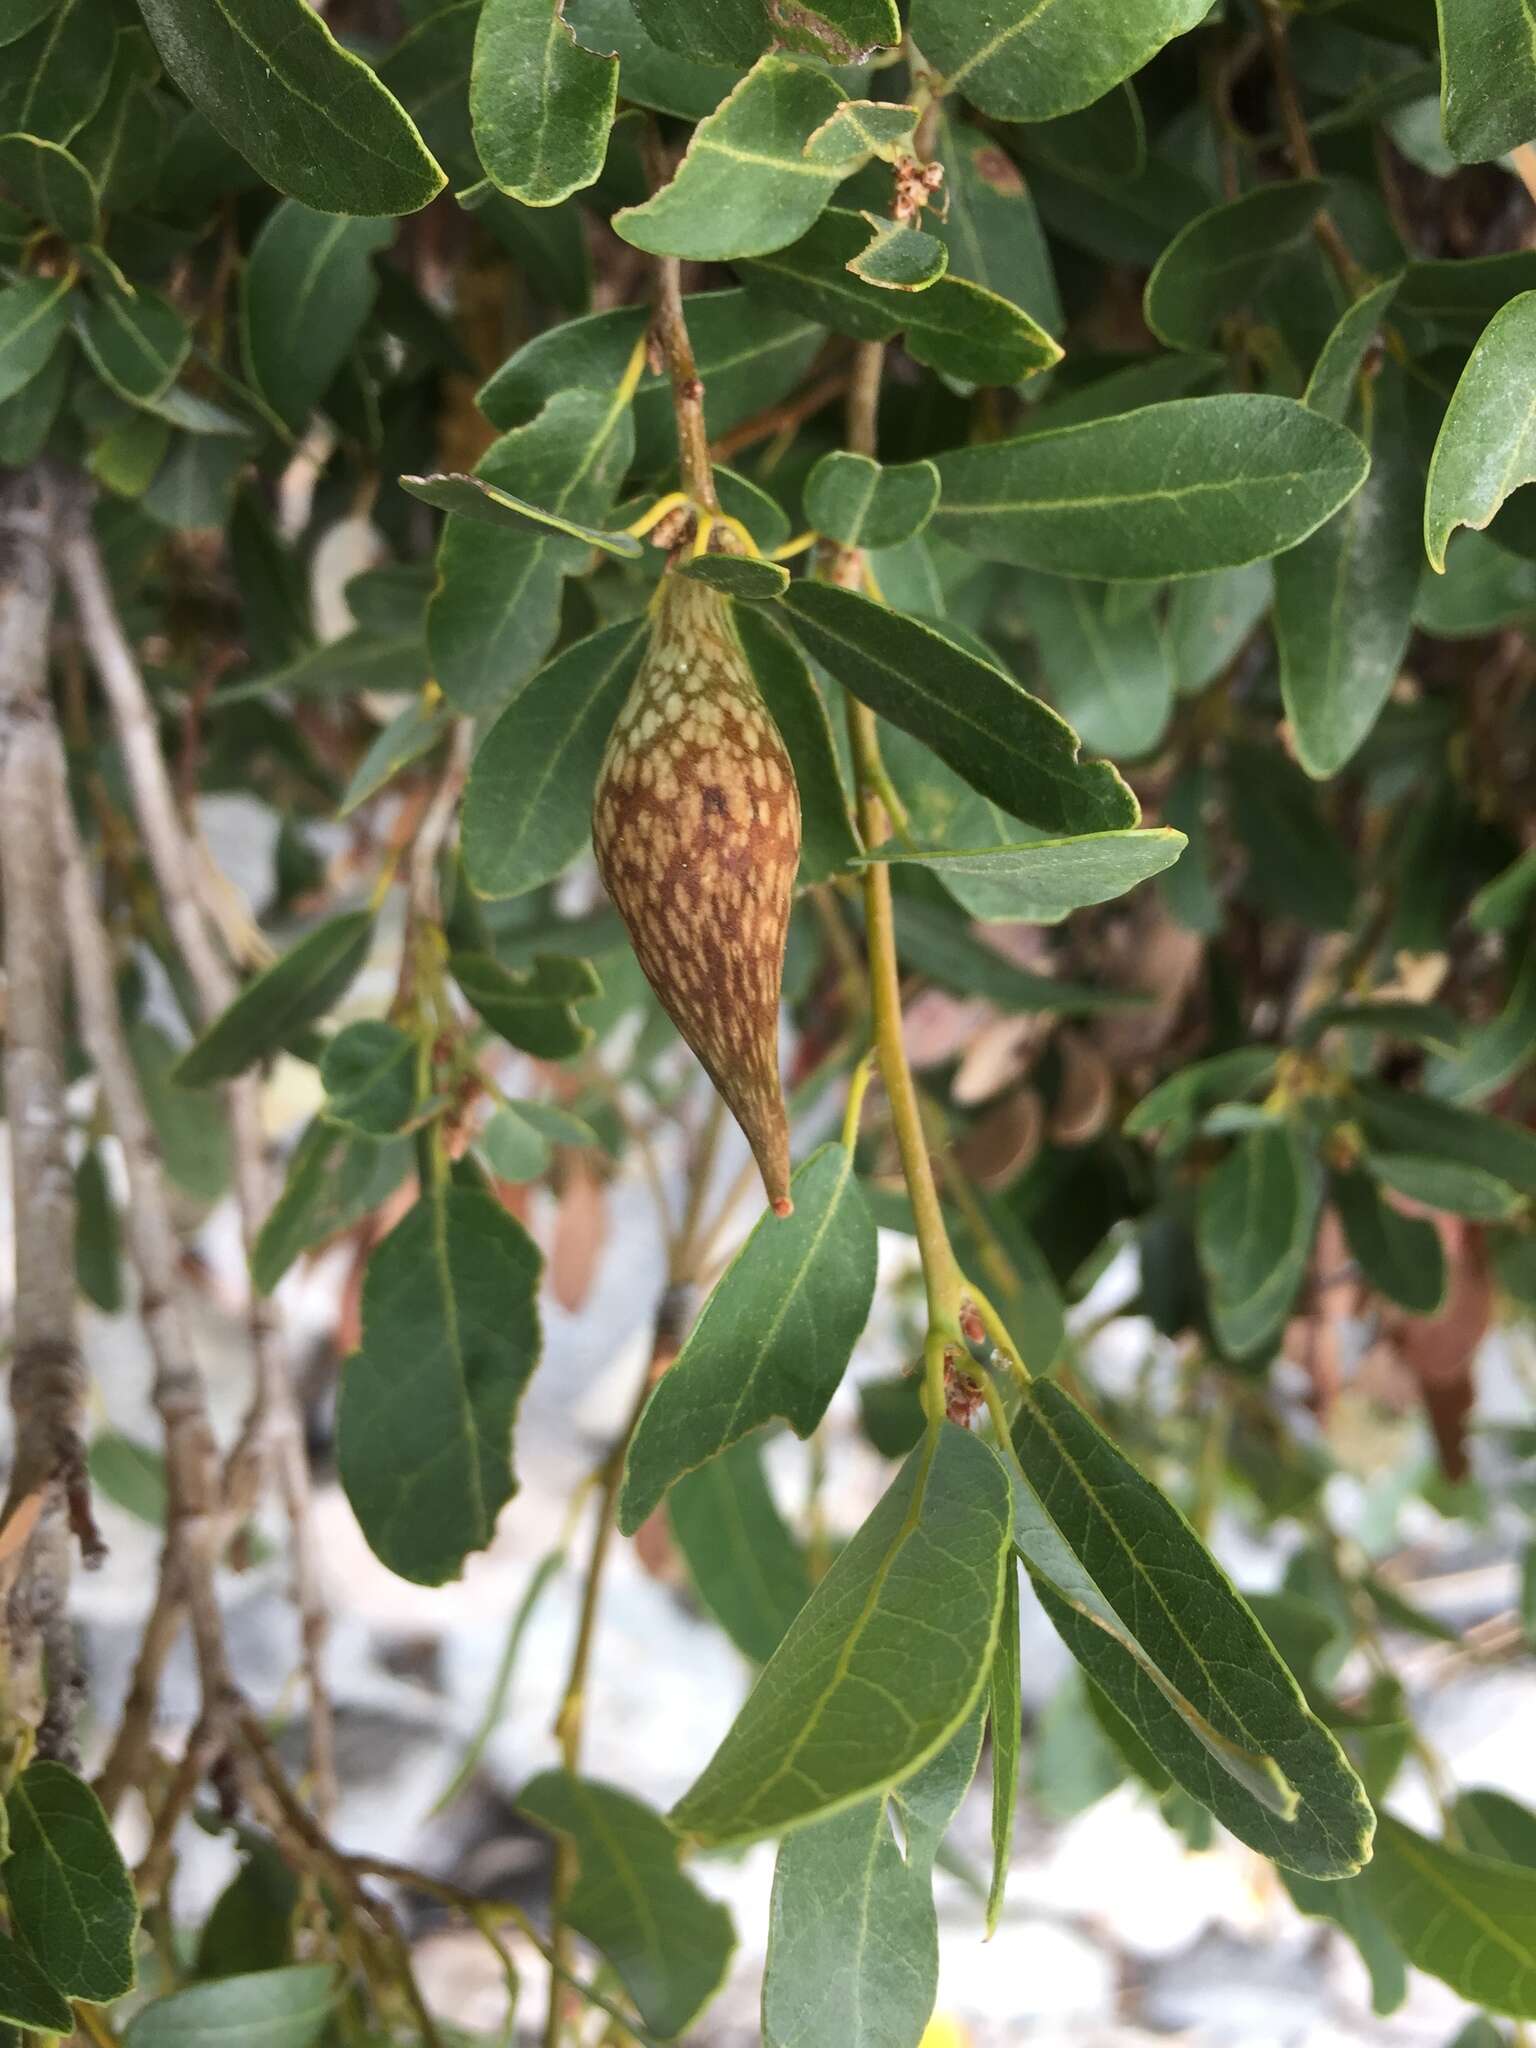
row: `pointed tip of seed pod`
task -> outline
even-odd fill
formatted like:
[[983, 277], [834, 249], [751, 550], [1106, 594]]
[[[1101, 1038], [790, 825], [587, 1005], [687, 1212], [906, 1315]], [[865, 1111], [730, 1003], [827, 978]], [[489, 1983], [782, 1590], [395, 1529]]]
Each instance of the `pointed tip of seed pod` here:
[[772, 1199], [770, 1206], [777, 1217], [781, 1219], [785, 1218], [792, 1214], [794, 1209], [793, 1201], [786, 1195], [781, 1195]]

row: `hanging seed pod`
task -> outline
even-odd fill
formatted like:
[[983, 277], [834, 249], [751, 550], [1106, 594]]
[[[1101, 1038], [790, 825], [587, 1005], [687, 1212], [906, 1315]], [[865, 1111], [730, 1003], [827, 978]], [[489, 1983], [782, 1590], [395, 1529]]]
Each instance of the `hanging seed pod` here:
[[663, 1006], [703, 1065], [751, 1144], [774, 1210], [790, 1213], [788, 1123], [779, 1075], [778, 1012], [788, 918], [800, 847], [800, 803], [790, 759], [737, 640], [727, 600], [709, 585], [669, 572], [663, 579], [647, 653], [606, 748], [594, 801], [594, 842], [600, 874], [628, 929], [640, 964]]

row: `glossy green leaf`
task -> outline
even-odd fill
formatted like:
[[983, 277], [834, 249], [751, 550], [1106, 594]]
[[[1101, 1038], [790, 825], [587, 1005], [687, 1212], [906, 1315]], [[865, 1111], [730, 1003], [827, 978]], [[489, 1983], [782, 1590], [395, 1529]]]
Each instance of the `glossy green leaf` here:
[[1035, 640], [1051, 698], [1088, 750], [1118, 759], [1134, 759], [1150, 753], [1160, 741], [1173, 710], [1174, 678], [1169, 642], [1154, 608], [1127, 604], [1113, 586], [1026, 572], [1014, 585], [1017, 605]]
[[693, 0], [631, 0], [635, 10], [649, 35], [670, 53], [746, 69], [767, 45], [770, 30], [762, 0], [707, 0], [702, 7]]
[[[74, 365], [73, 351], [66, 345], [52, 348], [41, 369], [8, 398], [0, 399], [0, 467], [23, 468], [40, 454], [58, 419], [69, 385]], [[0, 381], [7, 375], [4, 335], [7, 293], [0, 289]]]
[[1410, 262], [1404, 272], [1396, 309], [1458, 325], [1480, 327], [1517, 293], [1536, 288], [1536, 251], [1519, 250], [1481, 258], [1450, 258]]
[[193, 1986], [156, 1999], [136, 2013], [122, 2036], [124, 2048], [208, 2048], [213, 2041], [221, 2048], [310, 2048], [327, 2028], [340, 1988], [337, 1973], [329, 1964], [306, 1964], [233, 1976]]
[[251, 1258], [252, 1281], [260, 1293], [270, 1293], [299, 1255], [356, 1225], [391, 1197], [412, 1166], [412, 1148], [409, 1139], [376, 1140], [340, 1131], [317, 1116], [306, 1128], [291, 1158], [282, 1191], [262, 1227]]
[[[742, 290], [689, 295], [683, 302], [699, 375], [705, 386], [705, 424], [712, 438], [786, 393], [802, 376], [823, 339], [820, 327], [790, 311], [758, 304]], [[649, 316], [645, 307], [624, 307], [569, 322], [523, 345], [481, 389], [477, 402], [495, 426], [512, 429], [531, 420], [551, 397], [569, 388], [597, 392], [607, 398], [619, 382], [634, 347], [646, 332]], [[665, 370], [644, 372], [633, 399], [635, 464], [650, 474], [676, 462], [676, 445], [670, 379]]]
[[1475, 163], [1499, 157], [1536, 137], [1536, 27], [1523, 0], [1436, 0], [1441, 56], [1441, 121], [1445, 143], [1458, 163]]
[[1164, 828], [1107, 832], [1062, 839], [1043, 839], [1004, 846], [922, 852], [884, 848], [872, 858], [891, 863], [920, 863], [946, 882], [956, 875], [980, 876], [1006, 885], [1008, 917], [1029, 923], [1054, 924], [1083, 907], [1112, 900], [1176, 862], [1186, 843], [1184, 834]]
[[789, 1630], [714, 1756], [671, 1816], [679, 1831], [708, 1843], [741, 1842], [791, 1827], [850, 1805], [868, 1793], [897, 1784], [937, 1755], [967, 1719], [986, 1681], [1000, 1619], [1010, 1520], [1007, 1482], [994, 1454], [977, 1438], [946, 1423], [913, 1452], [874, 1511], [839, 1556]]
[[584, 1051], [593, 1034], [578, 1018], [574, 1005], [602, 993], [596, 974], [586, 960], [537, 955], [531, 969], [520, 971], [505, 967], [490, 954], [460, 951], [450, 954], [449, 969], [464, 995], [490, 1028], [516, 1048], [543, 1059], [560, 1060]]
[[1329, 1193], [1364, 1281], [1391, 1300], [1417, 1315], [1433, 1315], [1443, 1306], [1447, 1285], [1445, 1259], [1438, 1231], [1425, 1218], [1410, 1216], [1382, 1199], [1369, 1175], [1357, 1170], [1332, 1174]]
[[1027, 1391], [1013, 1434], [1027, 1486], [1015, 1494], [1015, 1540], [1035, 1575], [1048, 1613], [1072, 1651], [1169, 1772], [1239, 1837], [1286, 1867], [1335, 1878], [1357, 1869], [1369, 1851], [1373, 1815], [1334, 1737], [1309, 1711], [1295, 1680], [1240, 1597], [1180, 1513], [1060, 1389], [1037, 1378]]
[[35, 278], [0, 288], [0, 401], [11, 398], [43, 370], [63, 334], [69, 318], [66, 303], [70, 287], [68, 279]]
[[1417, 596], [1413, 623], [1434, 637], [1454, 640], [1476, 637], [1508, 625], [1521, 624], [1536, 615], [1536, 563], [1519, 558], [1479, 532], [1463, 532], [1448, 556], [1446, 571], [1439, 575], [1426, 567]]
[[50, 1982], [26, 1949], [9, 1935], [0, 1931], [0, 2018], [30, 2030], [67, 2037], [73, 2030], [74, 2017], [67, 2001]]
[[386, 1137], [398, 1131], [410, 1116], [416, 1101], [417, 1045], [410, 1035], [385, 1019], [369, 1019], [347, 1025], [330, 1040], [320, 1061], [320, 1075], [327, 1097], [324, 1113], [329, 1121], [342, 1124], [368, 1137]]
[[57, 1762], [31, 1763], [12, 1786], [5, 1803], [11, 1851], [5, 1865], [5, 1885], [12, 1927], [55, 1988], [69, 1997], [101, 2005], [127, 1993], [135, 1982], [134, 1942], [139, 1920], [138, 1904], [131, 1878], [99, 1800], [86, 1782]]
[[913, 292], [927, 289], [946, 273], [949, 252], [944, 241], [923, 231], [866, 211], [862, 216], [873, 232], [870, 241], [846, 266], [857, 279], [876, 288], [891, 291]]
[[1463, 1851], [1423, 1837], [1389, 1815], [1381, 1817], [1375, 1853], [1364, 1880], [1369, 1898], [1413, 1964], [1440, 1978], [1471, 2003], [1519, 2017], [1536, 2017], [1536, 1870]]
[[1228, 1355], [1241, 1360], [1263, 1351], [1277, 1342], [1305, 1273], [1322, 1190], [1316, 1165], [1298, 1133], [1278, 1122], [1241, 1133], [1224, 1161], [1201, 1181], [1197, 1241], [1209, 1292], [1210, 1314], [1217, 1338]]
[[0, 7], [0, 46], [11, 44], [24, 35], [53, 10], [56, 0], [4, 0]]
[[1029, 160], [1043, 162], [1065, 179], [1108, 184], [1138, 179], [1147, 168], [1146, 123], [1134, 85], [1128, 78], [1085, 106], [1070, 113], [1012, 130], [1009, 143]]
[[1022, 1727], [1019, 1589], [1017, 1570], [1011, 1563], [1005, 1574], [1005, 1598], [990, 1682], [989, 1721], [992, 1739], [992, 1793], [991, 1826], [993, 1861], [986, 1915], [987, 1938], [995, 1933], [1004, 1903], [1008, 1873], [1012, 1856], [1018, 1795]]
[[986, 113], [1012, 121], [1043, 121], [1088, 105], [1145, 65], [1167, 41], [1193, 28], [1209, 11], [1203, 0], [1143, 0], [1129, 8], [1120, 0], [1055, 0], [1023, 7], [999, 8], [993, 0], [914, 0], [910, 32], [924, 55], [944, 74], [943, 90], [959, 94]]
[[10, 41], [0, 65], [0, 133], [22, 132], [66, 145], [96, 111], [107, 91], [115, 54], [112, 12], [94, 0], [55, 0], [45, 16], [28, 31]]
[[427, 476], [402, 475], [398, 481], [408, 493], [443, 511], [527, 535], [559, 532], [622, 559], [639, 559], [644, 552], [640, 541], [629, 534], [592, 527], [529, 503], [477, 477], [452, 473]]
[[445, 176], [428, 152], [414, 123], [365, 63], [339, 45], [306, 1], [302, 0], [141, 0], [141, 11], [170, 77], [215, 130], [279, 191], [325, 213], [376, 215], [408, 214], [426, 205], [445, 184]]
[[678, 1870], [678, 1839], [659, 1814], [615, 1787], [560, 1771], [546, 1771], [532, 1780], [518, 1796], [519, 1811], [564, 1836], [573, 1846], [579, 1871], [565, 1907], [570, 1924], [609, 1961], [647, 2025], [665, 2037], [681, 2032], [720, 1986], [736, 1942], [729, 1913]]
[[242, 358], [252, 384], [294, 432], [301, 431], [351, 351], [376, 300], [378, 285], [370, 258], [393, 239], [394, 222], [345, 219], [290, 199], [272, 210], [255, 241], [242, 279], [240, 309]]
[[960, 776], [1013, 816], [1053, 833], [1087, 833], [1134, 825], [1139, 815], [1135, 799], [1112, 766], [1079, 760], [1076, 736], [1061, 718], [1007, 676], [919, 621], [832, 585], [798, 582], [785, 595], [784, 608], [807, 651], [862, 702], [927, 745]]
[[1362, 487], [1324, 526], [1275, 561], [1275, 619], [1283, 699], [1298, 759], [1313, 778], [1330, 778], [1351, 760], [1372, 729], [1396, 681], [1407, 648], [1421, 567], [1418, 507], [1420, 472], [1407, 430], [1401, 378], [1389, 368], [1375, 379], [1369, 441], [1372, 467]]
[[1509, 494], [1536, 479], [1536, 430], [1529, 417], [1529, 388], [1536, 351], [1536, 290], [1513, 299], [1496, 313], [1479, 339], [1459, 379], [1441, 425], [1432, 456], [1424, 504], [1424, 544], [1432, 567], [1444, 571], [1447, 545], [1457, 527], [1486, 528]]
[[1412, 1154], [1456, 1162], [1497, 1176], [1526, 1195], [1536, 1195], [1536, 1135], [1516, 1123], [1372, 1081], [1360, 1085], [1351, 1108], [1373, 1153]]
[[1345, 310], [1332, 330], [1311, 371], [1303, 397], [1307, 406], [1343, 424], [1354, 400], [1357, 378], [1363, 361], [1397, 295], [1402, 280], [1400, 275], [1389, 278], [1364, 293]]
[[500, 189], [528, 206], [549, 207], [592, 184], [601, 172], [614, 114], [620, 66], [616, 57], [596, 55], [576, 42], [558, 0], [485, 0], [478, 17], [469, 99], [476, 148], [487, 173]]
[[655, 1386], [629, 1446], [617, 1515], [621, 1531], [632, 1535], [678, 1477], [697, 1468], [777, 1415], [785, 1418], [800, 1437], [808, 1437], [824, 1415], [867, 1319], [875, 1283], [876, 1235], [847, 1149], [828, 1143], [797, 1169], [791, 1184], [795, 1210], [787, 1219], [765, 1213], [711, 1295], [675, 1362]]
[[538, 1252], [519, 1224], [490, 1195], [454, 1185], [428, 1192], [371, 1255], [363, 1282], [361, 1348], [343, 1367], [337, 1424], [339, 1472], [369, 1546], [391, 1570], [420, 1584], [435, 1585], [458, 1576], [469, 1554], [490, 1544], [499, 1512], [517, 1489], [512, 1460], [512, 1428], [520, 1398], [539, 1357]]
[[[843, 101], [809, 140], [806, 152], [813, 162], [857, 162], [871, 156], [892, 164], [914, 153], [916, 127], [920, 116], [917, 108], [903, 103], [852, 99]], [[781, 20], [787, 11], [780, 9]]]
[[800, 651], [772, 619], [754, 610], [737, 614], [737, 631], [749, 664], [790, 755], [800, 798], [803, 830], [798, 880], [809, 887], [850, 866], [859, 855], [826, 704]]
[[893, 1789], [791, 1833], [780, 1847], [769, 1911], [768, 1949], [764, 1966], [762, 2023], [766, 2048], [917, 2048], [934, 2006], [939, 1970], [938, 1928], [932, 1893], [935, 1856], [976, 1770], [984, 1720], [978, 1710], [928, 1764]]
[[666, 1500], [669, 1526], [701, 1600], [737, 1647], [759, 1664], [766, 1662], [812, 1591], [805, 1555], [785, 1524], [767, 1484], [758, 1434], [742, 1439], [673, 1483]]
[[367, 956], [374, 936], [371, 914], [359, 910], [328, 919], [250, 982], [180, 1059], [173, 1076], [183, 1088], [201, 1088], [233, 1078], [258, 1060], [275, 1051], [324, 1014], [351, 983]]
[[1126, 1116], [1123, 1127], [1128, 1136], [1162, 1136], [1171, 1147], [1181, 1147], [1194, 1136], [1204, 1112], [1215, 1103], [1239, 1100], [1271, 1080], [1279, 1055], [1271, 1048], [1248, 1044], [1182, 1067], [1147, 1094]]
[[1290, 400], [1256, 393], [1177, 400], [1075, 427], [956, 450], [937, 458], [943, 493], [932, 531], [985, 557], [1062, 575], [1156, 581], [1232, 567], [1280, 552], [1307, 537], [1358, 489], [1368, 469], [1367, 453], [1353, 434]]
[[1536, 946], [1527, 941], [1513, 963], [1504, 1000], [1499, 1012], [1467, 1032], [1456, 1052], [1433, 1063], [1427, 1078], [1431, 1091], [1442, 1098], [1463, 1104], [1488, 1098], [1525, 1068], [1536, 1040]]
[[928, 522], [939, 495], [938, 473], [930, 461], [885, 467], [866, 456], [835, 450], [819, 458], [807, 480], [804, 495], [807, 521], [820, 533], [847, 546], [892, 547], [916, 535]]
[[732, 598], [751, 603], [772, 602], [782, 595], [790, 580], [788, 571], [781, 564], [742, 555], [711, 552], [679, 562], [676, 573], [695, 581], [703, 582]]
[[94, 368], [117, 394], [143, 406], [160, 398], [177, 377], [191, 349], [191, 335], [184, 321], [168, 301], [144, 285], [130, 299], [110, 290], [93, 295], [84, 302], [76, 330]]
[[1415, 1203], [1484, 1223], [1496, 1223], [1508, 1219], [1519, 1204], [1518, 1192], [1509, 1182], [1483, 1166], [1452, 1159], [1372, 1150], [1367, 1162], [1370, 1173], [1388, 1189]]
[[582, 47], [601, 54], [619, 55], [622, 95], [627, 102], [695, 122], [711, 113], [732, 89], [751, 57], [739, 63], [705, 61], [696, 45], [679, 50], [669, 49], [649, 35], [627, 0], [566, 0], [562, 15]]
[[641, 205], [624, 208], [613, 217], [613, 229], [627, 241], [654, 254], [710, 261], [758, 255], [785, 247], [805, 232], [858, 159], [817, 163], [807, 155], [807, 143], [838, 106], [842, 94], [824, 72], [765, 55], [712, 115], [698, 124], [670, 184]]
[[537, 954], [529, 969], [506, 968], [488, 952], [453, 952], [449, 958], [449, 971], [473, 1007], [496, 1034], [536, 1059], [568, 1059], [587, 1050], [593, 1033], [575, 1013], [575, 1006], [603, 992], [590, 961], [575, 961], [560, 954]]
[[1261, 184], [1249, 192], [1198, 217], [1176, 235], [1159, 258], [1144, 289], [1144, 313], [1148, 326], [1167, 346], [1195, 350], [1206, 348], [1220, 322], [1248, 307], [1281, 259], [1304, 247], [1327, 188], [1317, 179]]
[[1024, 178], [1006, 151], [993, 138], [944, 110], [934, 138], [934, 154], [944, 165], [948, 210], [940, 220], [929, 215], [929, 232], [942, 238], [949, 250], [949, 274], [979, 285], [1027, 312], [1043, 328], [1054, 335], [1061, 329], [1063, 314], [1049, 251]]
[[647, 636], [644, 621], [631, 621], [602, 629], [564, 651], [517, 695], [484, 738], [472, 764], [463, 813], [463, 850], [470, 881], [480, 895], [495, 898], [522, 895], [559, 875], [590, 841], [591, 800], [607, 738], [637, 672]]
[[1194, 695], [1211, 683], [1233, 660], [1270, 607], [1273, 595], [1273, 573], [1268, 563], [1260, 562], [1203, 576], [1187, 577], [1175, 584], [1168, 607], [1165, 633], [1177, 694]]
[[99, 232], [99, 198], [94, 182], [75, 156], [59, 144], [26, 134], [0, 135], [0, 185], [35, 218], [71, 243], [86, 243], [96, 239]]
[[807, 317], [860, 340], [889, 340], [902, 333], [908, 354], [954, 378], [977, 384], [1012, 384], [1060, 360], [1061, 349], [1031, 315], [980, 284], [949, 274], [916, 293], [895, 293], [869, 285], [848, 269], [868, 244], [868, 227], [859, 214], [829, 207], [812, 228], [793, 244], [737, 266], [749, 283]]
[[[563, 579], [587, 566], [589, 544], [559, 532], [508, 532], [473, 520], [450, 519], [438, 551], [439, 579], [428, 613], [428, 641], [437, 680], [458, 711], [474, 715], [503, 705], [540, 667], [557, 633]], [[497, 440], [477, 468], [482, 480], [560, 518], [585, 524], [605, 516], [632, 457], [633, 431], [628, 409], [615, 395], [577, 388], [557, 394], [531, 422]]]
[[90, 121], [71, 138], [71, 153], [84, 167], [109, 214], [137, 207], [153, 190], [168, 139], [153, 90], [161, 74], [160, 62], [146, 31], [139, 27], [118, 30], [106, 94]]
[[441, 704], [430, 704], [423, 697], [413, 702], [376, 735], [356, 767], [335, 811], [338, 819], [346, 819], [387, 785], [398, 773], [431, 751], [450, 727], [451, 716]]

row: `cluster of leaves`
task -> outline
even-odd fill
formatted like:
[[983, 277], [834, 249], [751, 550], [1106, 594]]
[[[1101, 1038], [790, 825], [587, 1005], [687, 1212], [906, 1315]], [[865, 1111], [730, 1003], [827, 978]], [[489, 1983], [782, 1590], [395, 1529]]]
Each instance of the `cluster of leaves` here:
[[[1410, 1742], [1397, 1681], [1340, 1692], [1347, 1653], [1381, 1629], [1437, 1626], [1340, 1550], [1324, 1517], [1325, 1453], [1300, 1439], [1269, 1371], [1313, 1300], [1329, 1229], [1384, 1328], [1430, 1328], [1461, 1289], [1536, 1305], [1536, 1154], [1526, 1078], [1536, 1026], [1529, 724], [1536, 264], [1526, 239], [1536, 68], [1521, 0], [1217, 0], [1071, 0], [1008, 14], [974, 0], [717, 0], [419, 0], [316, 12], [297, 0], [0, 0], [0, 465], [71, 464], [96, 480], [95, 530], [188, 789], [245, 792], [281, 817], [268, 917], [288, 946], [205, 1032], [179, 1048], [140, 962], [123, 977], [132, 1046], [171, 1180], [197, 1203], [219, 1196], [230, 1165], [210, 1090], [281, 1052], [314, 1066], [323, 1095], [253, 1255], [265, 1293], [307, 1252], [405, 1206], [366, 1260], [359, 1347], [340, 1378], [339, 1470], [366, 1539], [393, 1572], [429, 1586], [458, 1575], [515, 1491], [515, 1414], [540, 1355], [540, 1262], [516, 1188], [626, 1153], [616, 1094], [665, 1115], [687, 1076], [614, 916], [571, 882], [606, 735], [643, 658], [657, 516], [685, 502], [668, 365], [647, 357], [646, 275], [677, 262], [720, 505], [677, 570], [721, 587], [797, 771], [806, 833], [785, 990], [799, 1033], [797, 1108], [824, 1105], [864, 1051], [861, 888], [877, 869], [907, 974], [1008, 1018], [1005, 1056], [982, 1076], [957, 1041], [926, 1079], [957, 1250], [993, 1291], [1031, 1369], [993, 1383], [1000, 1328], [952, 1363], [995, 1400], [990, 1426], [958, 1428], [907, 1379], [863, 1389], [866, 1433], [898, 1466], [877, 1509], [828, 1565], [781, 1515], [763, 1468], [764, 1431], [816, 1432], [864, 1329], [875, 1287], [875, 1227], [917, 1228], [878, 1118], [803, 1159], [790, 1221], [763, 1219], [715, 1288], [630, 1439], [615, 1511], [629, 1534], [661, 1506], [702, 1603], [762, 1673], [719, 1749], [669, 1817], [568, 1770], [540, 1775], [518, 1803], [573, 1852], [564, 1909], [650, 2037], [678, 2034], [719, 1986], [735, 1936], [679, 1855], [781, 1836], [762, 2009], [768, 2043], [916, 2044], [936, 1992], [932, 1865], [991, 1731], [998, 1916], [1020, 1769], [1019, 1568], [1082, 1671], [1063, 1707], [1099, 1778], [1135, 1777], [1193, 1839], [1216, 1821], [1279, 1865], [1298, 1903], [1358, 1943], [1388, 2011], [1412, 1962], [1493, 2012], [1536, 2017], [1536, 1819], [1490, 1794], [1466, 1794], [1435, 1841], [1376, 1814]], [[0, 2018], [47, 2033], [132, 1984], [133, 1903], [101, 1818], [69, 1773], [39, 1764], [12, 1786]], [[1283, 1593], [1245, 1604], [1146, 1468], [1206, 1518], [1210, 1456], [1094, 1390], [1063, 1311], [1134, 1240], [1143, 1315], [1184, 1348], [1226, 1480], [1254, 1518], [1303, 1526]], [[300, 2048], [328, 2026], [337, 1978], [290, 1955], [290, 1899], [254, 1852], [204, 1976], [131, 2020], [135, 2048], [209, 2032]], [[185, 992], [176, 950], [147, 893], [108, 730], [78, 688], [64, 693], [71, 763], [123, 927]], [[117, 1224], [92, 1122], [79, 1170], [81, 1287], [118, 1305]], [[840, 711], [851, 700], [879, 717], [890, 841], [860, 835]], [[327, 1023], [386, 938], [397, 870], [409, 904], [388, 1014]], [[377, 561], [346, 583], [347, 631], [320, 639], [306, 585], [365, 520]], [[1463, 1475], [1471, 1337], [1425, 1390], [1450, 1475]], [[845, 449], [836, 400], [886, 344], [878, 453]], [[861, 582], [794, 573], [808, 545]], [[448, 823], [472, 743], [458, 847]]]

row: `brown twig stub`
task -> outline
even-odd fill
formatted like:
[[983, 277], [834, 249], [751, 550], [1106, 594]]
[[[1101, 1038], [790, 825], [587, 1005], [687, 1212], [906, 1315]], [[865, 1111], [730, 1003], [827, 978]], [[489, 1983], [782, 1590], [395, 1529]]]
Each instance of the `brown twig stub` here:
[[90, 1563], [103, 1553], [90, 1511], [83, 1436], [85, 1377], [75, 1337], [74, 1186], [68, 1151], [64, 1020], [65, 950], [57, 904], [51, 821], [63, 778], [48, 698], [48, 649], [54, 593], [52, 549], [63, 485], [51, 471], [38, 467], [0, 478], [0, 888], [4, 899], [6, 1002], [4, 1081], [11, 1150], [15, 1238], [14, 1352], [10, 1391], [16, 1441], [4, 1508], [6, 1523], [36, 1497], [42, 1501], [32, 1533], [5, 1562], [0, 1584], [8, 1598], [3, 1631], [5, 1711], [34, 1725], [43, 1752], [73, 1760], [73, 1723], [82, 1690], [66, 1613], [73, 1531]]

